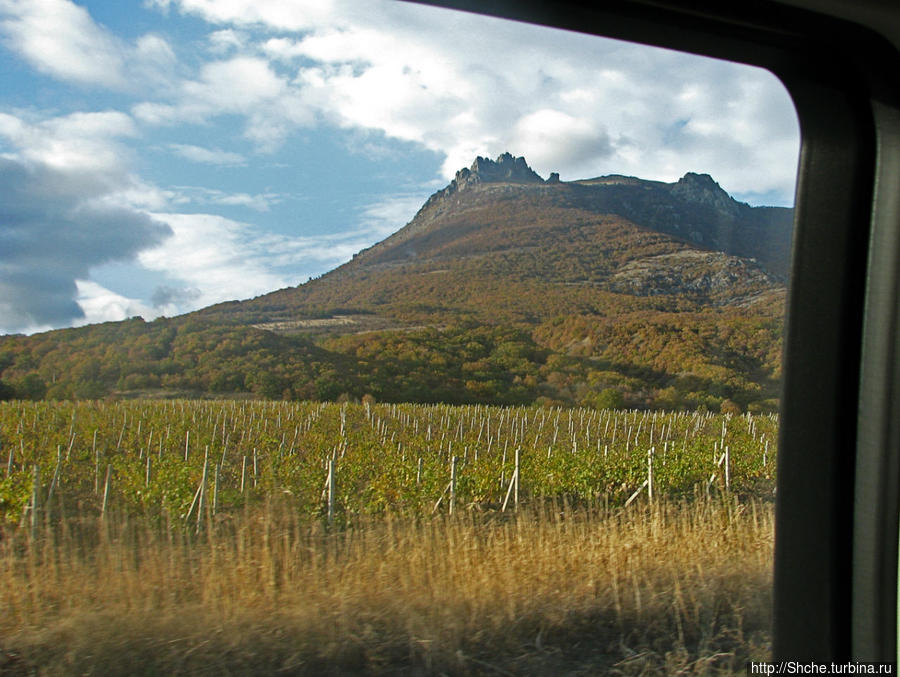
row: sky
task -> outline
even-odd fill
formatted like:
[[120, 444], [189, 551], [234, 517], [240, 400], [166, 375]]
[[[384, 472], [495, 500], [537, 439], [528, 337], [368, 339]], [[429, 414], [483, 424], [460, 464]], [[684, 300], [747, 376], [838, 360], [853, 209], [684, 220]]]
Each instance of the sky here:
[[478, 156], [495, 158], [505, 151], [524, 158], [543, 178], [556, 171], [564, 181], [616, 173], [672, 182], [689, 172], [708, 173], [736, 198], [754, 205], [792, 206], [800, 134], [794, 107], [780, 82], [765, 70], [645, 46], [401, 2], [373, 0], [0, 0], [0, 333], [27, 333], [133, 317], [173, 316], [225, 300], [249, 298], [315, 278], [405, 225], [427, 198]]

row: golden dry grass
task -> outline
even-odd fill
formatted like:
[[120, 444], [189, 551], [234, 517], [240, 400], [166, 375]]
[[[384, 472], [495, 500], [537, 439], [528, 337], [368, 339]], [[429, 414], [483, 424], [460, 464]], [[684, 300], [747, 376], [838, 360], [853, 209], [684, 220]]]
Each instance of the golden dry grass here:
[[32, 542], [22, 533], [7, 533], [0, 545], [0, 657], [0, 674], [231, 674], [397, 674], [401, 675], [690, 674], [743, 672], [747, 659], [763, 660], [768, 655], [773, 524], [773, 507], [762, 503], [723, 501], [664, 502], [621, 510], [576, 510], [547, 505], [513, 517], [475, 514], [419, 521], [373, 520], [332, 530], [298, 519], [288, 506], [271, 504], [222, 520], [202, 537], [122, 518], [90, 522], [68, 519]]

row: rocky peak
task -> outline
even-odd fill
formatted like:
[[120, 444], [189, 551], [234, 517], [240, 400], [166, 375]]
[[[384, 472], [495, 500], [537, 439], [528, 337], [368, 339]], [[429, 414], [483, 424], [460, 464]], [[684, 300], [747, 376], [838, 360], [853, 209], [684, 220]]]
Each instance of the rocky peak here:
[[687, 201], [706, 205], [720, 212], [732, 214], [739, 208], [739, 204], [708, 174], [699, 174], [688, 171], [679, 181], [672, 185], [671, 193]]
[[673, 193], [682, 195], [698, 197], [709, 196], [728, 195], [715, 180], [708, 174], [704, 173], [700, 174], [692, 172], [688, 172], [673, 185]]
[[539, 175], [530, 168], [523, 157], [515, 157], [506, 151], [498, 157], [496, 161], [479, 156], [475, 160], [470, 168], [465, 168], [458, 171], [454, 180], [458, 189], [467, 186], [480, 183], [505, 182], [514, 183], [543, 183], [544, 181]]

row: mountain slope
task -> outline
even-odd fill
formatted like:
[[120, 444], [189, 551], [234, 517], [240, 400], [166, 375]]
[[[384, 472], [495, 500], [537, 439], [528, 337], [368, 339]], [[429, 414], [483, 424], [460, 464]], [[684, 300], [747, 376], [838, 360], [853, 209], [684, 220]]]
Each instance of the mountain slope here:
[[734, 201], [707, 175], [689, 174], [671, 185], [617, 175], [564, 183], [555, 174], [545, 181], [521, 159], [505, 153], [495, 161], [479, 158], [427, 201], [408, 225], [317, 280], [247, 301], [219, 304], [185, 316], [146, 323], [139, 319], [24, 337], [0, 337], [0, 397], [209, 396], [321, 399], [370, 396], [390, 401], [578, 404], [596, 406], [667, 407], [720, 406], [726, 398], [756, 410], [771, 409], [778, 392], [781, 334], [791, 210], [751, 207]]
[[479, 157], [470, 169], [461, 170], [448, 187], [434, 194], [404, 228], [318, 279], [294, 289], [283, 290], [240, 304], [219, 305], [204, 314], [283, 330], [310, 317], [356, 315], [356, 321], [332, 326], [337, 331], [356, 331], [366, 327], [446, 322], [448, 318], [465, 318], [481, 322], [542, 322], [562, 314], [619, 312], [624, 309], [691, 310], [707, 307], [741, 307], [781, 299], [789, 249], [791, 210], [753, 208], [733, 200], [708, 176], [689, 174], [673, 185], [618, 176], [564, 183], [554, 176], [545, 182], [520, 159], [504, 153], [496, 162]]

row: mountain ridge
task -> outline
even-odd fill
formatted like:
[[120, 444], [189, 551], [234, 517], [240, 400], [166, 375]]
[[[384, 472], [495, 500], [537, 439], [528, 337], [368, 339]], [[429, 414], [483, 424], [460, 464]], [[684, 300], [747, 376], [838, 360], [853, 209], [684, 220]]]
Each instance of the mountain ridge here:
[[354, 260], [365, 261], [367, 257], [382, 256], [392, 246], [411, 240], [428, 229], [429, 225], [447, 213], [478, 204], [478, 196], [494, 202], [508, 200], [524, 193], [535, 193], [551, 206], [573, 207], [596, 213], [616, 214], [634, 223], [681, 239], [694, 246], [756, 260], [769, 272], [784, 282], [788, 275], [792, 209], [776, 207], [753, 207], [733, 199], [707, 174], [688, 173], [676, 182], [667, 183], [617, 175], [562, 182], [555, 173], [546, 182], [528, 166], [524, 159], [504, 152], [495, 162], [478, 156], [470, 168], [460, 170], [447, 186], [431, 195], [408, 224], [387, 238], [355, 255]]

